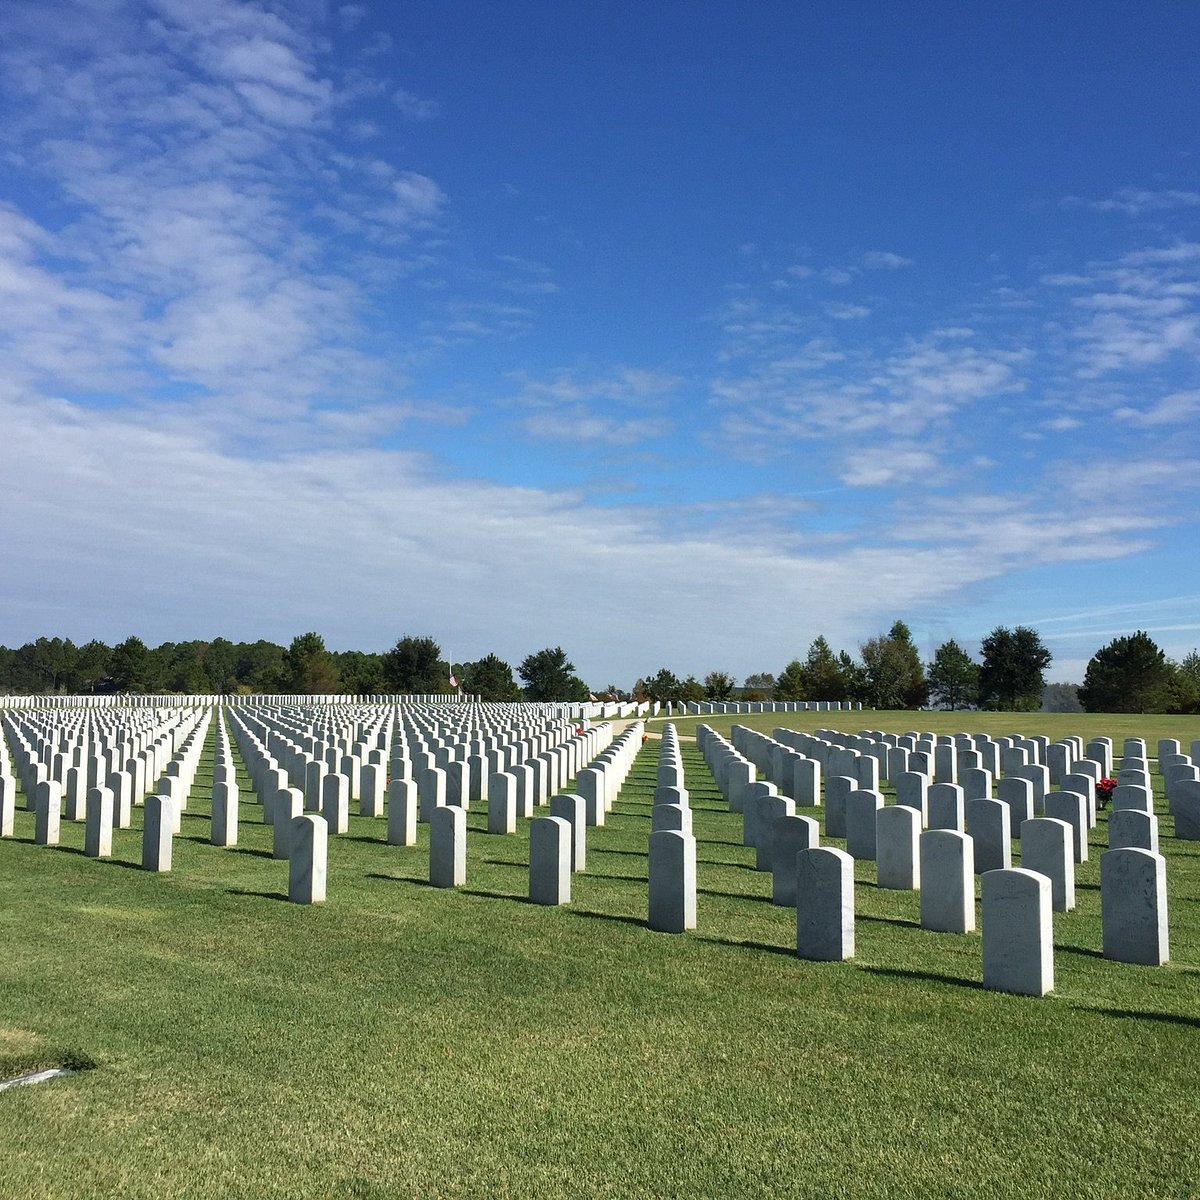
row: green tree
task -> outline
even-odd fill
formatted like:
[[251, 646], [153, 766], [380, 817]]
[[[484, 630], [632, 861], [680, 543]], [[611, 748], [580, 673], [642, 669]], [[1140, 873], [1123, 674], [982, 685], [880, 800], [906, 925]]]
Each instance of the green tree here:
[[480, 660], [463, 664], [460, 680], [464, 692], [479, 697], [482, 701], [506, 703], [520, 700], [521, 692], [515, 680], [511, 666], [494, 654], [489, 654]]
[[131, 636], [114, 648], [110, 660], [110, 673], [116, 690], [120, 692], [146, 692], [151, 686], [153, 665], [150, 651], [142, 640], [135, 636]]
[[1115, 639], [1095, 653], [1088, 663], [1083, 683], [1078, 692], [1079, 700], [1086, 712], [1142, 713], [1168, 711], [1172, 698], [1173, 672], [1163, 652], [1145, 632], [1139, 630], [1133, 635]]
[[1041, 712], [1082, 712], [1083, 708], [1078, 699], [1078, 685], [1071, 683], [1050, 683], [1043, 690]]
[[72, 689], [81, 693], [93, 693], [111, 690], [110, 665], [113, 650], [104, 643], [93, 639], [83, 645], [78, 651], [73, 672]]
[[939, 646], [928, 668], [928, 677], [930, 696], [936, 703], [952, 711], [978, 703], [979, 685], [979, 667], [956, 641], [952, 639]]
[[981, 642], [980, 701], [985, 709], [1007, 711], [1036, 711], [1040, 706], [1045, 683], [1044, 671], [1053, 659], [1035, 630], [1021, 625], [1011, 630], [1005, 627], [997, 627]]
[[902, 621], [896, 621], [887, 635], [873, 638], [861, 646], [860, 651], [866, 678], [866, 702], [875, 708], [888, 710], [919, 708], [927, 702], [929, 689], [922, 664], [907, 625]]
[[251, 692], [271, 694], [283, 692], [286, 669], [286, 650], [280, 645], [261, 639], [253, 643], [240, 644], [237, 648], [237, 676], [240, 686]]
[[704, 677], [704, 698], [713, 701], [725, 701], [729, 699], [736, 685], [736, 681], [732, 675], [723, 671], [711, 671]]
[[853, 688], [853, 681], [847, 678], [845, 669], [834, 654], [825, 637], [820, 635], [810, 644], [803, 666], [804, 695], [796, 698], [817, 701], [835, 701], [850, 698]]
[[585, 684], [574, 674], [575, 668], [560, 646], [541, 650], [528, 655], [518, 667], [518, 672], [525, 686], [525, 695], [528, 700], [538, 702], [571, 701], [585, 700], [591, 696]]
[[775, 677], [773, 673], [769, 672], [755, 672], [746, 676], [743, 687], [748, 688], [752, 688], [764, 690], [768, 690], [774, 687], [775, 681]]
[[772, 696], [775, 683], [775, 676], [769, 672], [755, 672], [746, 676], [743, 686], [743, 698], [749, 700], [767, 700]]
[[286, 691], [308, 694], [328, 694], [340, 691], [340, 682], [332, 656], [326, 647], [323, 638], [317, 632], [308, 632], [293, 639], [287, 651], [285, 662]]
[[677, 676], [664, 666], [656, 674], [645, 681], [645, 687], [650, 699], [662, 703], [671, 703], [680, 699], [681, 683]]
[[214, 690], [205, 666], [206, 643], [199, 641], [190, 641], [174, 645], [170, 653], [163, 655], [163, 679], [166, 690], [194, 694], [208, 693]]
[[237, 656], [235, 645], [227, 639], [218, 636], [206, 645], [203, 654], [203, 662], [210, 687], [215, 693], [225, 695], [235, 691], [237, 680], [236, 672]]
[[17, 663], [17, 650], [0, 645], [0, 694], [18, 694], [17, 680], [18, 676]]
[[386, 686], [395, 693], [440, 693], [449, 690], [448, 672], [442, 661], [440, 646], [432, 637], [406, 635], [400, 638], [383, 659], [383, 678]]
[[691, 674], [680, 684], [679, 699], [685, 702], [698, 702], [706, 699], [706, 692], [704, 686]]
[[851, 700], [865, 700], [867, 695], [867, 678], [864, 666], [852, 658], [848, 652], [843, 650], [839, 652], [837, 660], [842, 679], [846, 690], [840, 698]]
[[1177, 664], [1173, 664], [1172, 695], [1171, 711], [1179, 713], [1193, 713], [1200, 712], [1200, 651], [1194, 649]]
[[807, 674], [804, 663], [797, 659], [790, 662], [776, 679], [772, 698], [781, 701], [796, 701], [809, 699]]
[[30, 665], [38, 680], [38, 690], [51, 692], [60, 690], [74, 673], [77, 651], [70, 639], [40, 637], [33, 644], [30, 656]]
[[345, 693], [353, 695], [371, 695], [384, 691], [383, 680], [383, 655], [355, 650], [334, 653], [334, 662], [342, 683], [342, 689]]

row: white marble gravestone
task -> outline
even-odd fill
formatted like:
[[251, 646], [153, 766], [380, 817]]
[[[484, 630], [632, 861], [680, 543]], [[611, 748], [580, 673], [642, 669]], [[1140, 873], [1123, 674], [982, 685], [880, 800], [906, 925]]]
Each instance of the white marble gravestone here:
[[1122, 848], [1103, 852], [1100, 857], [1102, 938], [1104, 957], [1124, 962], [1148, 965], [1162, 965], [1169, 957], [1166, 876], [1166, 862], [1162, 856], [1141, 848]]
[[326, 895], [328, 826], [324, 818], [314, 813], [302, 813], [290, 819], [289, 840], [289, 868], [288, 901], [299, 904], [324, 903]]
[[847, 852], [835, 848], [818, 846], [799, 851], [796, 856], [797, 953], [799, 957], [817, 961], [836, 961], [852, 958], [854, 954], [854, 860]]
[[572, 834], [570, 822], [560, 816], [546, 816], [533, 819], [530, 824], [529, 899], [533, 902], [544, 905], [561, 905], [569, 903], [571, 898], [571, 846]]
[[458, 805], [446, 805], [434, 810], [430, 817], [430, 857], [429, 880], [432, 885], [445, 888], [461, 886], [466, 880], [467, 814], [465, 809]]
[[937, 931], [965, 933], [975, 929], [975, 873], [973, 840], [959, 829], [931, 829], [921, 834], [919, 844], [921, 879], [920, 904], [920, 922], [923, 928]]
[[1022, 868], [986, 870], [981, 876], [983, 983], [988, 989], [1041, 997], [1054, 987], [1053, 936], [1050, 880], [1037, 872]]
[[680, 933], [696, 927], [696, 838], [679, 831], [661, 830], [651, 833], [649, 840], [648, 877], [648, 923], [650, 928], [662, 932]]

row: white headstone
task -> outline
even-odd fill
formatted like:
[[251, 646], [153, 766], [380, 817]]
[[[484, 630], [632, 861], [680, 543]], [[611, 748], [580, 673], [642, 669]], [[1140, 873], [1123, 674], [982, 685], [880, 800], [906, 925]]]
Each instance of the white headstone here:
[[411, 778], [401, 776], [393, 778], [389, 785], [388, 792], [386, 837], [388, 844], [398, 846], [416, 846], [419, 801], [417, 785]]
[[460, 886], [466, 881], [467, 812], [463, 807], [456, 805], [446, 805], [434, 810], [430, 817], [430, 884], [444, 888]]
[[1021, 868], [988, 870], [981, 875], [983, 982], [988, 989], [1041, 997], [1054, 987], [1053, 938], [1050, 879], [1036, 872]]
[[1070, 825], [1063, 820], [1048, 816], [1023, 821], [1020, 828], [1021, 866], [1046, 876], [1051, 881], [1051, 905], [1054, 912], [1072, 911], [1075, 907], [1075, 881], [1073, 843], [1073, 835]]
[[905, 806], [895, 805], [878, 809], [876, 817], [877, 825], [876, 840], [877, 882], [879, 889], [914, 890], [921, 887], [920, 862], [918, 845], [921, 832], [921, 816], [918, 810]]
[[312, 813], [303, 813], [291, 818], [289, 833], [289, 869], [288, 900], [298, 904], [312, 904], [325, 902], [326, 896], [328, 826], [323, 817]]
[[571, 896], [571, 841], [572, 835], [570, 822], [561, 817], [547, 816], [533, 819], [530, 824], [529, 898], [532, 902], [545, 905], [560, 905], [569, 903]]
[[930, 829], [921, 835], [919, 844], [921, 876], [920, 921], [923, 928], [939, 931], [965, 933], [975, 929], [975, 881], [974, 848], [972, 839], [960, 830]]
[[1100, 857], [1102, 937], [1104, 957], [1118, 961], [1148, 965], [1161, 965], [1169, 959], [1166, 875], [1166, 861], [1161, 855], [1139, 848], [1122, 848], [1103, 852]]
[[836, 961], [852, 958], [854, 954], [854, 860], [846, 851], [828, 847], [814, 847], [799, 851], [796, 856], [797, 953], [800, 958], [819, 961]]
[[649, 840], [648, 878], [648, 923], [650, 928], [658, 931], [680, 933], [696, 927], [696, 843], [694, 837], [677, 831], [661, 830], [651, 833]]

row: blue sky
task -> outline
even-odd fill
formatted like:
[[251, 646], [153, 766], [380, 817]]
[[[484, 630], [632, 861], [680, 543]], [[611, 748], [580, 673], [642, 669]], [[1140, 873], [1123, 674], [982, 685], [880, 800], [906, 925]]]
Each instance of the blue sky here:
[[1140, 627], [1178, 658], [1200, 643], [1200, 168], [1195, 121], [1200, 10], [1189, 4], [654, 3], [235, 3], [231, 0], [9, 0], [0, 22], [0, 643], [58, 634], [80, 640], [289, 639], [313, 628], [334, 648], [384, 649], [405, 633], [431, 634], [458, 659], [562, 645], [593, 687], [651, 672], [778, 671], [819, 633], [848, 651], [903, 617], [927, 658], [949, 636], [972, 649], [995, 625], [1033, 624], [1054, 654], [1050, 678], [1077, 681], [1098, 646]]

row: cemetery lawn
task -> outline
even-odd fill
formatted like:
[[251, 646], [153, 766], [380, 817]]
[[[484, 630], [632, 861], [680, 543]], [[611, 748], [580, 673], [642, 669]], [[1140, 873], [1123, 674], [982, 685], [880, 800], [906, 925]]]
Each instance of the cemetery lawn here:
[[[89, 1068], [64, 1079], [0, 1092], [4, 1138], [0, 1197], [24, 1197], [1023, 1197], [1195, 1197], [1200, 1095], [1200, 843], [1177, 842], [1155, 779], [1170, 898], [1171, 964], [1151, 969], [1102, 959], [1098, 883], [1107, 817], [1092, 831], [1089, 861], [1077, 867], [1077, 911], [1054, 916], [1056, 991], [1040, 1000], [983, 990], [979, 937], [921, 931], [917, 895], [876, 889], [873, 863], [857, 865], [855, 960], [821, 965], [795, 958], [795, 911], [777, 907], [693, 743], [682, 746], [698, 844], [698, 930], [678, 937], [646, 929], [646, 842], [658, 741], [647, 743], [606, 826], [589, 830], [587, 872], [574, 876], [572, 904], [555, 910], [526, 903], [528, 835], [488, 836], [482, 805], [471, 808], [467, 885], [453, 892], [428, 886], [428, 826], [413, 849], [385, 845], [385, 821], [352, 816], [350, 834], [330, 839], [328, 903], [310, 908], [286, 904], [287, 865], [270, 859], [270, 840], [245, 778], [238, 848], [208, 845], [211, 738], [167, 876], [140, 871], [140, 807], [106, 862], [83, 857], [83, 823], [63, 821], [60, 848], [32, 846], [33, 819], [19, 799], [15, 838], [0, 841], [0, 1078], [61, 1062]], [[1165, 718], [972, 714], [769, 714], [757, 727], [921, 728], [1024, 733], [1142, 734], [1153, 752]], [[1200, 737], [1196, 721], [1161, 736]]]

